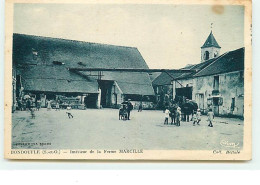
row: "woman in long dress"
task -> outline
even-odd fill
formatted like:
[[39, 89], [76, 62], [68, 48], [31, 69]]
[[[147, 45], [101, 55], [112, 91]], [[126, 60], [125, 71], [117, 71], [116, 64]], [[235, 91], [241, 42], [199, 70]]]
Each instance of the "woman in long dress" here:
[[47, 103], [47, 110], [51, 110], [51, 100], [48, 100]]

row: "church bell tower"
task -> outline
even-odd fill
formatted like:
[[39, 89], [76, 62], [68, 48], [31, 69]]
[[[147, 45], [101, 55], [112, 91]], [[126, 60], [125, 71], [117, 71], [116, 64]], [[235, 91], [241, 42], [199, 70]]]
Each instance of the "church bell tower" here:
[[207, 39], [201, 48], [201, 62], [204, 62], [208, 60], [219, 56], [221, 47], [220, 47], [215, 38], [212, 32], [213, 31], [211, 31]]

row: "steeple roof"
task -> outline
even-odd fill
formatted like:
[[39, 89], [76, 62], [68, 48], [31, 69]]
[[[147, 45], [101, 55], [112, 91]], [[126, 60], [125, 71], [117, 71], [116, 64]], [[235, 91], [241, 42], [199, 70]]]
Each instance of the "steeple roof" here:
[[201, 48], [213, 47], [220, 48], [221, 48], [218, 44], [212, 32], [213, 31], [211, 31], [207, 39]]

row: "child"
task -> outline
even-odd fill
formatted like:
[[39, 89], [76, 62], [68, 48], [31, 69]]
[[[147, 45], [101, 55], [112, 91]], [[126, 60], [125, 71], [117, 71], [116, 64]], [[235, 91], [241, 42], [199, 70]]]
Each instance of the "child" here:
[[47, 111], [50, 111], [51, 109], [51, 100], [47, 100]]
[[60, 110], [59, 103], [58, 101], [56, 104], [56, 111], [59, 110]]
[[36, 104], [36, 110], [39, 111], [41, 107], [41, 101], [39, 99]]
[[143, 109], [142, 104], [143, 103], [140, 103], [139, 107], [138, 112], [142, 112], [142, 107]]
[[72, 118], [73, 118], [73, 116], [70, 111], [71, 110], [71, 106], [69, 105], [68, 105], [66, 114], [67, 112], [69, 119]]
[[199, 123], [201, 120], [201, 113], [200, 109], [198, 109], [196, 114], [197, 120], [197, 125], [201, 125]]
[[176, 113], [176, 126], [180, 126], [181, 116], [181, 109], [182, 108], [178, 107]]
[[168, 125], [169, 116], [170, 112], [168, 109], [169, 108], [166, 108], [165, 113], [165, 118], [164, 125]]
[[201, 125], [199, 123], [201, 120], [201, 114], [200, 109], [197, 109], [197, 111], [194, 111], [193, 114], [193, 125], [194, 127], [197, 122], [197, 125]]
[[194, 127], [197, 121], [197, 113], [194, 109], [193, 114], [193, 118], [192, 116], [193, 123], [193, 125]]
[[32, 119], [35, 119], [35, 112], [34, 108], [31, 108], [30, 110]]
[[214, 112], [213, 114], [212, 109], [209, 109], [209, 111], [207, 115], [208, 117], [209, 125], [207, 126], [212, 127], [213, 127], [213, 124], [212, 124], [214, 117]]

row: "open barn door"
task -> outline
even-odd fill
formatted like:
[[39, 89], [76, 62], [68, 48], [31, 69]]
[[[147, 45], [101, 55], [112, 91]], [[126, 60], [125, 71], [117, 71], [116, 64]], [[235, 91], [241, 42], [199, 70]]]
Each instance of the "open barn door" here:
[[101, 103], [102, 107], [111, 107], [112, 105], [112, 87], [114, 82], [113, 81], [105, 80], [99, 80], [99, 86], [101, 90]]
[[192, 100], [192, 87], [185, 87], [181, 88], [176, 88], [176, 96], [182, 97], [186, 97], [188, 99]]

